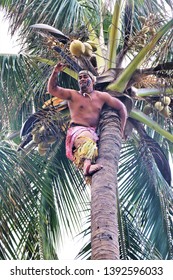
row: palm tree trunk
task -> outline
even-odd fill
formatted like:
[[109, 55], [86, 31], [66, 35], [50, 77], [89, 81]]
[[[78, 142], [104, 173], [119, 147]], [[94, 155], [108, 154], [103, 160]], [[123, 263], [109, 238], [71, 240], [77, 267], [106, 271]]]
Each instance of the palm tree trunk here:
[[92, 178], [91, 191], [91, 242], [92, 254], [91, 258], [97, 260], [105, 259], [114, 260], [119, 259], [118, 225], [117, 214], [117, 172], [121, 146], [120, 126], [120, 122], [119, 117], [115, 111], [110, 108], [104, 108], [101, 117], [99, 127], [100, 132], [99, 151], [99, 156], [97, 162], [103, 165], [103, 169], [95, 173]]

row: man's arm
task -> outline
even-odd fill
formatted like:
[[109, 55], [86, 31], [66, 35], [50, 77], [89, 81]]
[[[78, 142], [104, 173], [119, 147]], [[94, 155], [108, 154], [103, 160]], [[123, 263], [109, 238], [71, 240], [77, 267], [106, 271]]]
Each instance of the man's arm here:
[[47, 89], [50, 94], [54, 96], [58, 97], [62, 99], [69, 100], [71, 99], [71, 95], [72, 91], [71, 89], [66, 89], [58, 86], [57, 83], [57, 74], [64, 69], [65, 65], [63, 63], [59, 62], [54, 68], [52, 73], [48, 81]]
[[105, 101], [106, 104], [111, 107], [117, 110], [119, 114], [121, 121], [121, 131], [123, 138], [124, 136], [124, 131], [125, 127], [128, 114], [127, 115], [127, 110], [125, 106], [120, 100], [116, 98], [111, 96], [110, 94], [106, 93], [104, 93]]

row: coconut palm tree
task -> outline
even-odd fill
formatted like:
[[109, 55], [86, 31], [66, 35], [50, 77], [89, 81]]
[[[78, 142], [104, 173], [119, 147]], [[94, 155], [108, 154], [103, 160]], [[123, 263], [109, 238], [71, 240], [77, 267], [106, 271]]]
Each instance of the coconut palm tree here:
[[[5, 238], [6, 229], [0, 233], [3, 237], [1, 258], [56, 258], [55, 243], [59, 238], [63, 226], [67, 229], [75, 226], [80, 218], [77, 213], [88, 209], [86, 193], [80, 187], [84, 185], [83, 177], [64, 156], [64, 140], [69, 118], [68, 111], [65, 104], [58, 100], [52, 100], [44, 104], [45, 109], [40, 109], [43, 103], [48, 99], [45, 88], [51, 69], [58, 59], [64, 59], [69, 65], [59, 77], [61, 86], [77, 88], [77, 73], [81, 67], [86, 67], [97, 76], [96, 87], [100, 90], [106, 90], [123, 101], [127, 107], [129, 115], [126, 131], [127, 140], [122, 142], [120, 135], [120, 124], [118, 115], [109, 108], [104, 108], [100, 119], [99, 130], [100, 136], [98, 161], [104, 162], [104, 168], [92, 176], [91, 191], [91, 229], [92, 259], [172, 259], [172, 194], [169, 164], [167, 158], [171, 155], [173, 137], [171, 125], [172, 121], [171, 97], [172, 93], [172, 56], [171, 47], [173, 22], [165, 12], [163, 3], [171, 7], [170, 2], [150, 1], [116, 1], [111, 8], [112, 3], [101, 1], [68, 1], [64, 3], [58, 1], [28, 1], [2, 2], [0, 6], [5, 7], [11, 20], [12, 34], [18, 28], [23, 41], [23, 50], [19, 56], [1, 56], [1, 98], [4, 105], [3, 116], [3, 126], [10, 131], [19, 130], [25, 120], [26, 121], [21, 134], [27, 138], [21, 143], [27, 154], [19, 153], [10, 146], [15, 155], [14, 176], [26, 177], [35, 192], [31, 196], [25, 188], [24, 195], [33, 210], [34, 215], [28, 215], [26, 207], [22, 207], [26, 200], [21, 200], [21, 208], [27, 219], [25, 229], [19, 215], [14, 219], [12, 211], [7, 213], [1, 200], [1, 211], [4, 223], [4, 229], [8, 228], [8, 239]], [[75, 39], [93, 44], [93, 52], [91, 56], [72, 56], [69, 51], [70, 44]], [[5, 187], [2, 179], [2, 189], [5, 193], [5, 201], [16, 203], [16, 196], [10, 196], [12, 193], [19, 193], [13, 181], [7, 181]], [[40, 147], [36, 137], [50, 140], [50, 136], [56, 136], [57, 141], [50, 145]], [[90, 243], [87, 243], [79, 255], [90, 256]], [[19, 138], [13, 137], [12, 143], [19, 143]], [[44, 155], [45, 160], [38, 155], [36, 148]], [[6, 172], [5, 158], [2, 164]], [[15, 226], [16, 219], [20, 227]], [[13, 91], [13, 101], [10, 95]]]

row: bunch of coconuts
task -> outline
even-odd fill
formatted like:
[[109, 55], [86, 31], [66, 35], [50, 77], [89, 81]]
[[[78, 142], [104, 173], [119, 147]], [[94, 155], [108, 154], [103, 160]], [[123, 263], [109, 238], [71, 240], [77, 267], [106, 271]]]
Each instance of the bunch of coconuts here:
[[[171, 98], [167, 96], [165, 96], [161, 98], [160, 101], [155, 102], [154, 104], [154, 108], [158, 111], [159, 111], [159, 113], [168, 118], [169, 117], [171, 116], [171, 111], [170, 106], [169, 106], [171, 102]], [[148, 104], [144, 106], [143, 112], [148, 115], [151, 113], [152, 113], [152, 107]]]
[[140, 30], [136, 30], [136, 34], [132, 37], [129, 39], [128, 44], [129, 47], [135, 50], [139, 50], [144, 47], [147, 43], [150, 37], [153, 37], [156, 33], [156, 29], [159, 23], [159, 21], [157, 15], [151, 14], [147, 16], [149, 17], [139, 16], [138, 18], [141, 24], [141, 28]]
[[171, 110], [169, 106], [171, 102], [171, 101], [170, 97], [166, 96], [165, 96], [161, 98], [161, 101], [157, 101], [154, 105], [154, 106], [156, 109], [157, 110], [164, 116], [166, 117], [170, 117], [171, 113]]
[[56, 133], [53, 133], [47, 129], [44, 124], [38, 123], [40, 124], [35, 125], [35, 127], [33, 128], [31, 133], [32, 135], [33, 142], [37, 144], [38, 146], [38, 153], [42, 156], [46, 154], [47, 150], [51, 149], [50, 148], [50, 145], [56, 142], [57, 138]]
[[92, 56], [93, 52], [97, 49], [94, 42], [92, 41], [83, 42], [79, 40], [73, 40], [70, 45], [69, 50], [70, 48], [70, 53], [75, 56], [78, 57], [80, 57], [82, 55], [90, 57]]

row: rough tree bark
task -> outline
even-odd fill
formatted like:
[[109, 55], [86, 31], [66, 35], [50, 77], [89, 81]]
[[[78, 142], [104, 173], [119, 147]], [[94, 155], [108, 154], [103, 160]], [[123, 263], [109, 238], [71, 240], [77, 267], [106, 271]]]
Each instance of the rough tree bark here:
[[103, 169], [97, 172], [92, 176], [91, 193], [91, 246], [92, 252], [91, 259], [96, 260], [115, 260], [119, 259], [118, 225], [117, 212], [117, 172], [121, 146], [122, 140], [120, 133], [120, 122], [118, 114], [113, 110], [111, 108], [105, 107], [102, 113], [100, 120], [99, 129], [100, 133], [99, 150], [99, 156], [97, 162], [103, 165]]

